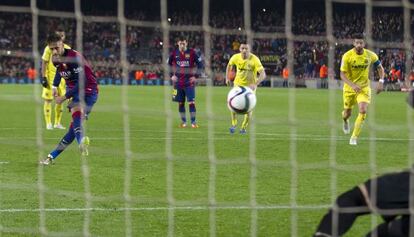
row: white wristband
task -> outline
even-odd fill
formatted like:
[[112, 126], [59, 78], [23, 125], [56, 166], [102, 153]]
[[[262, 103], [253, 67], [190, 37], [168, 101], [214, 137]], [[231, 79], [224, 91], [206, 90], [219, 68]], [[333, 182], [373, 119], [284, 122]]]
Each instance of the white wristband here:
[[379, 82], [383, 84], [384, 83], [384, 79], [379, 79]]

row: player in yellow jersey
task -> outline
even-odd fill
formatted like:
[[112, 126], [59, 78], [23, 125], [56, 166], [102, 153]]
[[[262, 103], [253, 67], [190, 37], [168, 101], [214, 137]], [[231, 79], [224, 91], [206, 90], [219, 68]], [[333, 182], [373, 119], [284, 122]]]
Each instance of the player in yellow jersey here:
[[[47, 46], [46, 46], [43, 53], [42, 58], [42, 86], [44, 87], [42, 93], [42, 97], [44, 100], [44, 115], [47, 129], [52, 130], [53, 128], [62, 129], [66, 129], [61, 124], [61, 120], [63, 111], [62, 108], [62, 104], [55, 103], [55, 116], [54, 125], [52, 125], [52, 107], [53, 95], [51, 86], [53, 82], [56, 72], [56, 68], [52, 61], [52, 50]], [[58, 88], [58, 96], [62, 96], [66, 93], [65, 80], [61, 80], [61, 82]], [[60, 29], [54, 31], [61, 36], [63, 41], [65, 40], [65, 32]], [[64, 44], [64, 48], [71, 49], [68, 45]]]
[[354, 48], [345, 53], [342, 58], [340, 70], [340, 77], [345, 82], [343, 88], [343, 103], [344, 109], [342, 113], [343, 123], [343, 130], [345, 134], [350, 134], [350, 128], [348, 119], [351, 115], [352, 109], [355, 104], [358, 104], [359, 113], [355, 121], [353, 132], [349, 142], [350, 145], [357, 145], [357, 140], [361, 130], [362, 125], [366, 117], [367, 110], [371, 97], [371, 91], [369, 77], [369, 69], [372, 64], [377, 69], [380, 79], [377, 88], [377, 93], [381, 92], [383, 88], [384, 78], [384, 70], [378, 57], [375, 53], [369, 50], [365, 49], [365, 43], [363, 37], [354, 38], [353, 44]]
[[[229, 76], [234, 67], [236, 68], [236, 75], [234, 79], [234, 86], [249, 86], [254, 92], [260, 83], [260, 82], [264, 80], [266, 76], [264, 68], [260, 60], [257, 56], [250, 52], [250, 45], [244, 42], [239, 46], [240, 53], [235, 54], [231, 57], [227, 66], [226, 73], [226, 84], [229, 85], [232, 78], [229, 78]], [[247, 113], [249, 114], [245, 114], [243, 122], [240, 130], [240, 134], [245, 134], [252, 112]], [[235, 112], [231, 112], [231, 123], [230, 132], [232, 135], [237, 127], [237, 117]], [[257, 76], [259, 73], [259, 77]]]

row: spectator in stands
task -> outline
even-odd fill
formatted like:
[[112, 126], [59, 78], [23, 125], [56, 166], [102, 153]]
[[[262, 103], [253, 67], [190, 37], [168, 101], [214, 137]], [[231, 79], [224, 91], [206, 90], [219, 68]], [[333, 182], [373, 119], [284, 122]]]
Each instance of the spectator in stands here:
[[412, 87], [414, 87], [414, 68], [410, 73], [409, 78], [411, 88]]
[[313, 78], [314, 76], [314, 68], [315, 68], [313, 63], [311, 59], [309, 59], [307, 65], [306, 63], [305, 74], [305, 78], [308, 79]]
[[319, 70], [319, 74], [321, 81], [321, 88], [328, 88], [328, 67], [324, 64], [323, 63]]
[[136, 81], [139, 81], [143, 79], [144, 75], [144, 71], [142, 70], [138, 70], [134, 72], [136, 73], [135, 74], [134, 76]]
[[28, 80], [28, 83], [34, 83], [34, 82], [36, 78], [36, 69], [32, 66], [30, 66], [27, 70], [26, 72]]
[[401, 80], [401, 70], [393, 64], [389, 73], [389, 80], [387, 81], [386, 90], [390, 89], [393, 90], [399, 90], [399, 84]]
[[283, 87], [286, 87], [287, 89], [288, 85], [289, 73], [289, 69], [286, 67], [284, 67], [282, 72], [283, 82]]
[[[83, 26], [83, 47], [84, 53], [88, 60], [92, 62], [94, 68], [98, 67], [105, 72], [101, 75], [109, 78], [116, 78], [116, 71], [110, 67], [117, 67], [120, 60], [120, 48], [119, 25], [115, 23], [89, 22]], [[162, 33], [159, 29], [128, 26], [127, 31], [127, 41], [128, 61], [133, 65], [150, 64], [162, 64]], [[0, 47], [13, 51], [32, 51], [32, 46], [31, 34], [20, 34], [20, 32], [31, 32], [31, 14], [0, 13], [0, 29], [3, 33], [0, 37]], [[319, 72], [317, 62], [326, 59], [329, 47], [328, 42], [299, 42], [295, 41], [294, 46], [294, 76], [305, 73], [307, 78], [315, 76], [315, 73]], [[396, 41], [402, 41], [404, 28], [402, 15], [400, 11], [375, 9], [372, 16], [374, 40], [391, 42]], [[211, 54], [214, 59], [211, 66], [214, 72], [224, 72], [230, 55], [239, 49], [238, 43], [244, 37], [236, 35], [212, 35], [212, 50]], [[303, 10], [294, 11], [292, 26], [294, 33], [300, 35], [326, 35], [324, 12]], [[356, 31], [364, 27], [365, 12], [357, 9], [352, 11], [345, 9], [341, 11], [336, 11], [333, 18], [334, 36], [340, 39], [349, 38]], [[283, 17], [284, 13], [277, 10], [265, 12], [252, 10], [252, 30], [263, 32], [284, 32], [285, 25]], [[68, 29], [67, 36], [69, 45], [73, 45], [76, 38], [76, 20], [72, 19], [53, 18], [41, 17], [39, 27], [40, 37], [45, 37], [47, 29], [56, 27]], [[223, 29], [237, 29], [244, 26], [243, 15], [235, 11], [219, 11], [211, 13], [210, 26]], [[253, 45], [256, 52], [273, 53], [280, 56], [283, 66], [287, 57], [286, 40], [282, 39], [253, 39]], [[26, 62], [31, 62], [27, 59], [19, 58], [11, 60], [9, 56], [5, 56], [0, 59], [1, 68], [0, 76], [17, 78], [26, 76]], [[201, 14], [192, 14], [182, 11], [171, 14], [171, 25], [201, 25]], [[389, 68], [394, 61], [398, 65], [406, 59], [404, 50], [386, 49], [381, 57], [384, 67]], [[159, 15], [148, 12], [126, 10], [126, 16], [130, 19], [142, 21], [159, 21]], [[189, 32], [188, 39], [192, 48], [204, 50], [204, 37], [203, 32]], [[335, 55], [341, 55], [346, 51], [342, 45], [335, 45]], [[175, 44], [174, 39], [182, 32], [171, 32], [171, 45]], [[340, 58], [335, 58], [335, 69], [339, 68]], [[311, 60], [314, 69], [305, 67]], [[95, 11], [89, 15], [104, 14], [109, 14]], [[338, 71], [335, 78], [340, 79]], [[144, 45], [150, 45], [150, 47], [141, 47]], [[414, 17], [411, 21], [412, 26], [414, 22]], [[402, 65], [400, 69], [404, 73]], [[41, 42], [45, 40], [40, 38]]]
[[156, 85], [157, 84], [157, 80], [159, 79], [153, 68], [151, 68], [147, 73], [148, 84], [152, 85]]
[[225, 77], [223, 73], [215, 73], [214, 76], [214, 82], [213, 82], [215, 86], [221, 86], [225, 85]]
[[240, 43], [238, 39], [235, 39], [232, 44], [232, 50], [236, 52], [238, 51], [240, 47]]

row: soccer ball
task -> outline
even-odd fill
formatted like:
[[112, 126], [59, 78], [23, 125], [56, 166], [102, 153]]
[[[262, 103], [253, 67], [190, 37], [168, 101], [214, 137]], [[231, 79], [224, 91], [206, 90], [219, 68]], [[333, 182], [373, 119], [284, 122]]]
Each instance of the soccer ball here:
[[255, 94], [249, 87], [241, 86], [236, 86], [232, 88], [228, 94], [227, 99], [227, 105], [230, 111], [240, 114], [244, 114], [248, 113], [253, 110], [256, 104], [256, 98]]

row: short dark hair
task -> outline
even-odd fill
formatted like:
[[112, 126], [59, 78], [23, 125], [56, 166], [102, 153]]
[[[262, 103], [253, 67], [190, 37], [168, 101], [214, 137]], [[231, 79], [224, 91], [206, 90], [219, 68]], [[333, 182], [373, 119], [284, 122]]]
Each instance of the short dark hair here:
[[362, 32], [357, 32], [353, 34], [353, 39], [355, 40], [356, 39], [360, 39], [364, 40], [365, 36], [366, 35]]
[[187, 38], [183, 36], [179, 36], [179, 38], [178, 36], [176, 42], [183, 41], [187, 41]]
[[64, 27], [57, 27], [55, 30], [55, 32], [64, 32], [66, 31], [62, 28]]
[[46, 42], [47, 40], [47, 44], [54, 43], [52, 42], [57, 42], [63, 39], [62, 38], [59, 34], [58, 34], [54, 32], [54, 33], [48, 35]]

